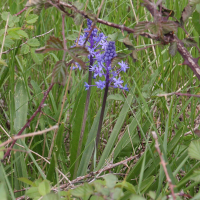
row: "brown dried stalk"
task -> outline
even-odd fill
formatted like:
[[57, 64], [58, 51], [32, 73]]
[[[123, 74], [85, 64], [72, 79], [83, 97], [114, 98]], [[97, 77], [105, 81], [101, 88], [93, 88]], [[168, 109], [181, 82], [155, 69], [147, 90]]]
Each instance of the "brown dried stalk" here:
[[158, 139], [157, 135], [155, 131], [152, 131], [153, 138], [155, 139], [155, 147], [159, 155], [161, 162], [160, 162], [163, 167], [166, 177], [167, 181], [169, 185], [170, 190], [172, 195], [173, 200], [176, 200], [176, 196], [174, 191], [174, 187], [175, 187], [172, 183], [171, 178], [169, 176], [166, 166], [167, 164], [164, 160], [162, 156], [161, 150], [160, 150], [159, 146]]

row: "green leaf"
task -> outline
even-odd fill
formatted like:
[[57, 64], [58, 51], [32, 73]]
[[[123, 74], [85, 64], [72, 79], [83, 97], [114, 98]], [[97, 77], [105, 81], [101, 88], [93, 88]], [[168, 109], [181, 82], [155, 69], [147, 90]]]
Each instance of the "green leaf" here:
[[195, 159], [200, 160], [200, 152], [199, 154], [200, 150], [200, 139], [196, 140], [195, 140], [191, 142], [188, 149], [188, 153], [191, 158]]
[[198, 32], [199, 35], [200, 33], [200, 24], [199, 26], [200, 22], [200, 15], [196, 10], [193, 14], [192, 19], [192, 21], [196, 31]]
[[77, 26], [81, 25], [84, 19], [82, 15], [78, 13], [75, 13], [74, 22]]
[[58, 83], [64, 84], [66, 81], [66, 76], [67, 78], [66, 73], [67, 66], [65, 61], [58, 61], [55, 65], [54, 70], [53, 68], [53, 73], [54, 81], [56, 82], [60, 82]]
[[116, 183], [118, 180], [116, 176], [112, 174], [107, 174], [103, 177], [106, 182], [106, 186], [109, 188], [114, 188], [116, 184]]
[[77, 39], [79, 35], [79, 33], [74, 33], [72, 34], [67, 36], [66, 39], [68, 40], [72, 40], [73, 41]]
[[64, 49], [62, 41], [60, 39], [53, 36], [50, 36], [50, 38], [47, 42], [47, 45], [36, 50], [36, 53], [45, 53], [47, 52], [57, 50], [55, 51], [62, 50]]
[[172, 21], [164, 21], [161, 23], [162, 27], [163, 34], [170, 33], [168, 32], [174, 31], [172, 32], [177, 32], [178, 25], [176, 25], [178, 24]]
[[[92, 154], [94, 150], [96, 136], [97, 132], [98, 124], [100, 116], [101, 108], [100, 108], [97, 113], [94, 120], [91, 128], [88, 134], [88, 136], [87, 141], [85, 145], [85, 149], [84, 149], [80, 164], [79, 165], [77, 176], [81, 176], [86, 174], [90, 160], [92, 156]], [[106, 116], [106, 112], [107, 114], [108, 107], [106, 107], [104, 116]]]
[[189, 4], [191, 5], [195, 5], [200, 3], [200, 0], [189, 0]]
[[40, 46], [40, 43], [38, 39], [36, 38], [32, 38], [28, 40], [27, 43], [29, 46], [34, 47]]
[[27, 54], [29, 51], [29, 46], [27, 44], [23, 44], [25, 45], [22, 45], [21, 50], [20, 50], [22, 54]]
[[86, 56], [90, 53], [89, 52], [85, 47], [77, 46], [79, 47], [75, 47], [69, 48], [69, 52], [74, 55], [77, 56]]
[[[14, 127], [17, 132], [24, 126], [27, 120], [28, 106], [28, 94], [26, 89], [24, 80], [23, 80], [20, 78], [19, 78], [16, 85], [15, 92], [15, 102], [16, 116], [14, 120]], [[25, 132], [24, 130], [23, 134]]]
[[196, 10], [199, 14], [200, 13], [200, 3], [196, 5]]
[[195, 9], [195, 6], [193, 6], [189, 4], [183, 9], [182, 14], [180, 19], [181, 23], [184, 23], [192, 14]]
[[5, 183], [0, 183], [0, 190], [1, 200], [7, 200], [7, 196], [6, 191], [4, 184]]
[[0, 59], [0, 65], [7, 66], [8, 66], [6, 62], [4, 60]]
[[7, 12], [3, 11], [5, 12], [2, 12], [1, 17], [4, 21], [7, 21], [8, 15], [11, 13]]
[[147, 29], [147, 25], [151, 23], [152, 22], [144, 21], [143, 22], [139, 22], [139, 23], [135, 25], [134, 30], [134, 34], [137, 35], [138, 35], [143, 32]]
[[41, 196], [38, 190], [38, 187], [33, 187], [29, 188], [26, 192], [26, 196], [30, 197], [28, 198], [34, 198], [32, 199], [37, 198], [39, 199]]
[[177, 43], [176, 42], [172, 42], [171, 44], [170, 42], [169, 51], [169, 52], [172, 57], [175, 56], [175, 55], [177, 51]]
[[[132, 87], [122, 108], [120, 112], [115, 125], [113, 129], [107, 144], [102, 154], [99, 162], [97, 168], [97, 170], [102, 168], [104, 166], [105, 160], [109, 158], [111, 151], [112, 151], [115, 144], [115, 142], [121, 130], [123, 123], [124, 125], [124, 121], [126, 118], [126, 116], [129, 111], [131, 102], [133, 101], [133, 95], [131, 91], [134, 91], [134, 87]], [[130, 142], [130, 138], [129, 136], [129, 140]]]
[[46, 195], [41, 199], [44, 200], [62, 200], [60, 199], [58, 194], [51, 193]]
[[13, 47], [11, 46], [15, 43], [11, 38], [10, 40], [10, 36], [7, 35], [5, 41], [4, 46], [9, 48]]
[[20, 30], [16, 31], [18, 35], [23, 37], [28, 38], [28, 34], [24, 31], [23, 30]]
[[49, 193], [50, 193], [51, 189], [51, 186], [49, 181], [47, 180], [45, 180], [41, 182], [38, 187], [38, 190], [41, 196], [42, 195], [43, 196]]
[[[84, 87], [82, 86], [83, 87], [79, 88], [79, 92], [75, 101], [75, 105], [74, 109], [75, 115], [73, 119], [72, 126], [71, 136], [70, 145], [70, 163], [74, 164], [76, 162], [77, 156], [78, 146], [82, 144], [79, 144], [79, 140], [81, 131], [83, 117], [84, 113], [86, 97], [87, 92], [86, 92]], [[70, 170], [71, 176], [73, 173], [73, 177], [71, 178], [76, 178], [77, 176], [77, 172], [75, 169], [75, 165], [73, 165]]]
[[131, 194], [130, 200], [147, 200], [145, 198], [135, 194], [133, 194], [132, 196]]
[[111, 66], [114, 67], [116, 65], [122, 60], [128, 56], [127, 54], [123, 53], [118, 53], [116, 57], [114, 57], [111, 61]]
[[199, 170], [194, 170], [193, 177], [192, 175], [192, 180], [197, 181], [195, 182], [200, 182], [200, 170], [198, 169]]
[[146, 25], [146, 29], [147, 27], [151, 32], [155, 34], [159, 34], [161, 29], [161, 24], [156, 22], [150, 22]]
[[26, 21], [28, 24], [32, 24], [36, 22], [38, 18], [39, 17], [35, 14], [31, 14], [26, 17]]
[[35, 48], [31, 48], [31, 53], [32, 57], [36, 64], [41, 64], [43, 62], [44, 56], [41, 54], [36, 54], [35, 51], [36, 49]]
[[124, 182], [117, 183], [115, 187], [119, 187], [127, 190], [134, 194], [136, 194], [136, 190], [134, 186], [130, 183], [126, 181], [122, 181]]
[[192, 47], [198, 44], [197, 43], [197, 42], [191, 38], [186, 38], [181, 41], [188, 47]]
[[9, 18], [8, 25], [9, 27], [13, 27], [18, 21], [19, 23], [19, 17], [15, 16], [13, 16], [8, 12], [4, 12], [6, 11], [2, 12], [1, 16], [4, 21], [8, 21], [7, 20], [9, 14]]
[[82, 186], [80, 186], [72, 190], [71, 189], [71, 194], [76, 197], [83, 198], [85, 200], [89, 199], [89, 197], [93, 194], [93, 190], [94, 191], [92, 186], [86, 183]]
[[111, 100], [120, 101], [124, 102], [124, 97], [122, 95], [118, 94], [112, 94], [108, 96], [107, 99], [107, 100]]
[[[4, 150], [3, 152], [4, 147], [0, 147], [0, 160], [2, 160], [4, 156]], [[2, 144], [1, 140], [0, 143], [1, 144]]]
[[37, 186], [36, 185], [35, 183], [31, 181], [27, 178], [23, 177], [17, 179], [22, 182], [32, 186], [33, 187]]
[[111, 41], [118, 41], [123, 39], [124, 37], [122, 33], [120, 32], [114, 32], [116, 33], [110, 34], [108, 35], [108, 39]]
[[129, 38], [128, 36], [124, 38], [123, 41], [124, 45], [130, 50], [135, 50], [134, 46], [133, 46], [132, 42]]

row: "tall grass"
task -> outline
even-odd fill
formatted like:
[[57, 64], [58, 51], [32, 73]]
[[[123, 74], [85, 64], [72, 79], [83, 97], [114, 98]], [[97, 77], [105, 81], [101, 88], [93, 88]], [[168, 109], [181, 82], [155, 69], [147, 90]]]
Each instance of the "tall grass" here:
[[[135, 186], [137, 193], [146, 197], [149, 191], [155, 191], [156, 199], [160, 196], [167, 194], [168, 185], [165, 180], [165, 175], [163, 169], [160, 165], [160, 159], [154, 148], [155, 144], [151, 134], [152, 130], [157, 133], [161, 151], [166, 162], [168, 172], [173, 184], [177, 186], [175, 192], [182, 190], [189, 195], [193, 196], [198, 191], [197, 186], [198, 182], [191, 182], [192, 173], [195, 168], [199, 167], [200, 163], [189, 158], [187, 151], [189, 143], [197, 137], [194, 133], [184, 137], [184, 134], [198, 125], [199, 107], [198, 99], [174, 96], [161, 97], [157, 94], [180, 91], [186, 93], [199, 94], [198, 80], [194, 78], [191, 70], [186, 66], [181, 65], [183, 58], [177, 54], [172, 58], [168, 52], [168, 46], [161, 47], [157, 46], [137, 53], [137, 63], [128, 58], [129, 70], [122, 78], [130, 89], [129, 94], [117, 89], [110, 89], [101, 136], [99, 154], [91, 159], [95, 143], [95, 134], [97, 130], [103, 92], [95, 88], [91, 88], [91, 95], [81, 154], [78, 159], [76, 156], [84, 109], [86, 94], [83, 84], [87, 79], [87, 72], [83, 70], [79, 71], [73, 71], [71, 77], [69, 77], [70, 69], [68, 70], [65, 84], [55, 84], [46, 101], [41, 113], [32, 121], [25, 133], [35, 132], [55, 125], [58, 121], [61, 110], [62, 102], [64, 107], [52, 154], [48, 156], [52, 142], [54, 131], [48, 133], [17, 141], [8, 160], [0, 167], [0, 182], [5, 183], [8, 199], [14, 199], [25, 194], [23, 188], [29, 187], [25, 180], [35, 181], [40, 178], [50, 180], [53, 186], [57, 186], [67, 182], [66, 176], [71, 180], [78, 176], [82, 176], [90, 172], [90, 169], [98, 170], [111, 163], [118, 162], [132, 155], [138, 155], [138, 159], [129, 164], [129, 169], [122, 166], [113, 169], [113, 173], [127, 173], [126, 180]], [[43, 92], [50, 86], [52, 73], [56, 62], [62, 59], [62, 52], [52, 52], [44, 55], [44, 60], [41, 65], [34, 62], [30, 53], [22, 56], [20, 49], [21, 40], [17, 40], [13, 46], [17, 48], [2, 56], [9, 66], [0, 67], [0, 86], [1, 102], [0, 106], [1, 142], [16, 134], [38, 107], [43, 97]], [[100, 18], [119, 24], [124, 24], [129, 27], [133, 27], [136, 23], [135, 16], [139, 21], [152, 20], [151, 16], [145, 8], [139, 5], [139, 1], [133, 1], [133, 8], [129, 0], [120, 0], [114, 1], [106, 0], [101, 11]], [[45, 33], [53, 28], [53, 32], [38, 39], [43, 47], [50, 34], [62, 39], [61, 13], [54, 7], [41, 11], [37, 23], [28, 32], [29, 38]], [[14, 14], [23, 9], [25, 1], [20, 1], [5, 0], [0, 2], [0, 12], [8, 11]], [[181, 12], [188, 1], [183, 0], [180, 6], [178, 1], [168, 0], [165, 6], [175, 11], [177, 19], [181, 17]], [[76, 26], [71, 18], [65, 18], [65, 37], [78, 33], [80, 27]], [[153, 41], [140, 37], [136, 39], [131, 35], [135, 48], [141, 48], [153, 43]], [[107, 36], [120, 31], [104, 25], [97, 24], [98, 28]], [[96, 0], [88, 2], [88, 8], [96, 14], [100, 3]], [[120, 42], [116, 43], [117, 52], [127, 52], [126, 47]], [[189, 22], [186, 27], [194, 37], [199, 37]], [[70, 87], [63, 103], [63, 98], [67, 85], [68, 78], [70, 78]], [[20, 16], [19, 27], [23, 25], [25, 12]], [[182, 40], [186, 35], [179, 29], [178, 36]], [[5, 29], [5, 21], [0, 19], [0, 29]], [[79, 160], [78, 170], [74, 172], [76, 160]], [[191, 54], [196, 58], [198, 54], [195, 50], [191, 50]], [[72, 41], [68, 40], [68, 46], [72, 45]], [[119, 176], [119, 180], [123, 180], [123, 176]], [[4, 51], [9, 48], [4, 47]], [[58, 169], [65, 175], [61, 174]], [[19, 180], [23, 177], [23, 181]]]

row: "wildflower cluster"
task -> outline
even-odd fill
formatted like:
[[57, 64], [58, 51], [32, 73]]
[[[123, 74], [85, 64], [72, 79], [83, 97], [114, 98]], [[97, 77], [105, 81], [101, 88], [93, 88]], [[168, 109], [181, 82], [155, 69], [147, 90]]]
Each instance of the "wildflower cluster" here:
[[[111, 64], [111, 60], [115, 57], [117, 56], [116, 51], [115, 42], [111, 41], [109, 42], [107, 41], [107, 37], [102, 33], [98, 33], [98, 29], [94, 28], [91, 33], [88, 39], [88, 41], [85, 45], [88, 50], [90, 54], [88, 57], [90, 61], [89, 68], [89, 70], [93, 72], [93, 78], [97, 80], [94, 85], [89, 85], [89, 84], [85, 82], [85, 86], [87, 91], [91, 86], [95, 86], [98, 88], [103, 89], [107, 86], [107, 87], [111, 87], [123, 89], [128, 91], [127, 85], [123, 86], [123, 81], [120, 76], [119, 77], [120, 72], [125, 72], [129, 68], [127, 64], [126, 63], [122, 61], [117, 64], [121, 67], [116, 66], [112, 67]], [[82, 46], [85, 42], [87, 37], [90, 32], [92, 24], [92, 20], [87, 20], [87, 28], [83, 30], [85, 31], [84, 35], [81, 35], [78, 41], [78, 45]], [[77, 62], [76, 64], [75, 62], [76, 67], [73, 68], [77, 68], [81, 69]]]

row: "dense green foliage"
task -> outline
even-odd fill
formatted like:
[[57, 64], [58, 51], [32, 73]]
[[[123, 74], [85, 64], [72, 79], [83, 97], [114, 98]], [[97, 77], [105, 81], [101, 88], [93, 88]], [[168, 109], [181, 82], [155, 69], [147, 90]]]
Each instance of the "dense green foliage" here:
[[[42, 106], [42, 110], [30, 123], [23, 133], [34, 133], [48, 128], [52, 128], [50, 132], [18, 140], [11, 151], [11, 155], [0, 164], [0, 200], [12, 199], [13, 200], [25, 195], [34, 200], [43, 199], [71, 199], [75, 198], [88, 199], [138, 199], [170, 199], [171, 191], [156, 148], [152, 132], [156, 132], [164, 161], [167, 163], [166, 167], [176, 194], [176, 199], [199, 199], [200, 165], [200, 140], [198, 140], [198, 128], [200, 120], [199, 98], [195, 97], [179, 96], [168, 94], [173, 92], [199, 94], [199, 81], [188, 66], [182, 64], [184, 59], [177, 53], [172, 57], [169, 53], [169, 45], [161, 46], [145, 47], [156, 43], [155, 41], [142, 37], [135, 38], [133, 34], [128, 35], [135, 49], [145, 48], [141, 51], [137, 51], [137, 59], [136, 63], [130, 56], [125, 58], [129, 65], [129, 70], [121, 76], [129, 88], [129, 92], [113, 88], [109, 89], [99, 147], [97, 155], [94, 154], [95, 140], [100, 115], [103, 92], [95, 87], [91, 88], [90, 100], [86, 123], [80, 155], [77, 155], [87, 93], [84, 86], [88, 76], [88, 70], [75, 70], [70, 72], [70, 67], [61, 62], [63, 58], [63, 51], [49, 51], [42, 54], [34, 50], [49, 45], [54, 38], [58, 49], [62, 46], [62, 13], [54, 7], [43, 9], [38, 13], [34, 13], [32, 6], [18, 16], [13, 16], [25, 7], [26, 2], [18, 0], [1, 0], [0, 5], [0, 44], [1, 48], [0, 61], [0, 142], [5, 142], [12, 136], [16, 135], [34, 113], [42, 101], [45, 92], [49, 87], [52, 81], [52, 75], [57, 73], [56, 82]], [[133, 28], [138, 21], [153, 21], [152, 17], [145, 7], [141, 6], [140, 1], [118, 0], [108, 0], [103, 3], [99, 17], [104, 20], [128, 27]], [[129, 49], [123, 43], [127, 33], [109, 26], [97, 23], [97, 28], [115, 42], [117, 53], [130, 53]], [[79, 34], [80, 26], [75, 24], [73, 19], [65, 16], [65, 34], [68, 48], [72, 45]], [[197, 11], [185, 22], [185, 27], [199, 47], [198, 19], [200, 2], [197, 1]], [[163, 1], [166, 8], [173, 10], [176, 18], [180, 19], [184, 7], [188, 4], [188, 0], [183, 0], [181, 4], [175, 0]], [[100, 5], [100, 1], [88, 1], [87, 9], [96, 14]], [[106, 166], [122, 161], [134, 155], [134, 159], [105, 171]], [[194, 47], [187, 48], [195, 59], [199, 56], [198, 50]], [[187, 34], [179, 27], [177, 33], [178, 39], [184, 39]], [[2, 160], [8, 146], [0, 147], [0, 158]], [[65, 58], [66, 63], [70, 61], [75, 52], [71, 51]], [[83, 28], [86, 28], [86, 20], [83, 20]], [[89, 174], [85, 179], [80, 177]], [[54, 126], [59, 122], [57, 130]], [[85, 1], [80, 0], [83, 4], [85, 8]], [[50, 36], [55, 36], [51, 41]]]

